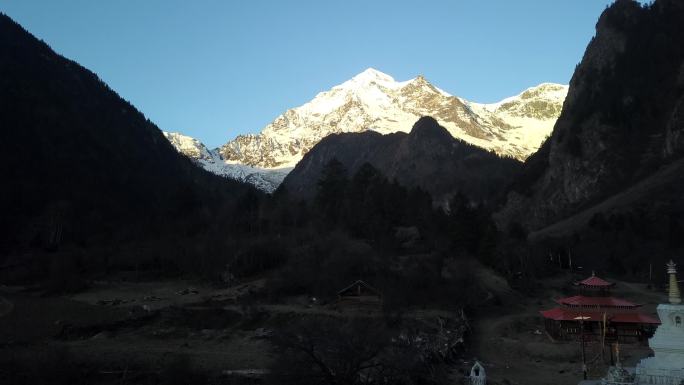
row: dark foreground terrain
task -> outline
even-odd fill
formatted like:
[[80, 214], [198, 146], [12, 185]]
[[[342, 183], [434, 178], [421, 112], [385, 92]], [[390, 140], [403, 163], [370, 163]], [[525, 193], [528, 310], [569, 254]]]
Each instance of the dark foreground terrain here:
[[[569, 274], [572, 267], [600, 271], [617, 282], [620, 294], [651, 309], [663, 296], [643, 286], [653, 266], [655, 283], [663, 277], [656, 267], [669, 258], [681, 263], [684, 216], [681, 181], [684, 152], [683, 4], [677, 0], [660, 0], [648, 5], [620, 0], [603, 12], [596, 33], [573, 77], [561, 117], [548, 141], [523, 166], [519, 176], [506, 173], [518, 169], [476, 154], [493, 173], [503, 172], [500, 182], [469, 191], [462, 187], [437, 203], [419, 179], [409, 185], [388, 177], [377, 158], [356, 165], [338, 156], [317, 157], [315, 178], [307, 179], [308, 200], [285, 188], [267, 196], [244, 184], [208, 174], [173, 149], [157, 127], [88, 70], [59, 55], [4, 15], [0, 15], [0, 158], [0, 173], [7, 188], [0, 189], [0, 302], [0, 384], [373, 384], [458, 384], [477, 357], [489, 371], [491, 384], [575, 384], [580, 378], [579, 345], [553, 342], [544, 335], [539, 311], [586, 273]], [[377, 305], [348, 308], [337, 303], [337, 292], [360, 278], [376, 289]], [[598, 347], [589, 345], [592, 377], [605, 374], [605, 360], [596, 360]], [[628, 364], [648, 354], [641, 346], [622, 348]], [[416, 133], [429, 134], [430, 144], [444, 136], [434, 123]], [[471, 171], [466, 163], [457, 160], [448, 170]], [[496, 193], [483, 200], [472, 198], [491, 187]], [[467, 171], [458, 183], [477, 187]], [[462, 148], [467, 157], [480, 151]]]
[[[460, 312], [418, 307], [390, 316], [379, 308], [352, 308], [316, 303], [305, 297], [293, 297], [275, 302], [257, 298], [264, 289], [265, 279], [248, 280], [230, 287], [221, 287], [183, 280], [116, 280], [96, 282], [87, 290], [73, 295], [43, 296], [40, 292], [20, 287], [2, 287], [0, 309], [0, 377], [4, 383], [21, 384], [59, 383], [66, 384], [173, 384], [190, 383], [203, 384], [282, 383], [269, 375], [283, 359], [278, 334], [294, 325], [310, 322], [334, 323], [360, 319], [370, 330], [375, 323], [396, 337], [413, 333], [422, 336], [439, 335], [441, 329], [459, 336], [448, 341], [453, 344], [453, 351], [433, 367], [444, 370], [442, 381], [459, 384], [475, 357], [484, 364], [492, 384], [576, 384], [581, 375], [579, 344], [570, 342], [554, 342], [545, 333], [538, 311], [552, 304], [551, 298], [567, 294], [569, 282], [581, 276], [564, 272], [542, 281], [535, 297], [525, 297], [512, 290], [504, 280], [490, 269], [478, 267], [477, 278], [488, 291], [481, 305], [465, 320]], [[651, 313], [664, 296], [641, 284], [618, 282], [618, 294], [644, 304]], [[646, 346], [621, 346], [623, 359], [629, 364], [649, 355]], [[590, 376], [599, 377], [604, 374], [607, 362], [598, 360], [590, 364]], [[595, 359], [600, 352], [600, 346], [588, 345], [587, 354]], [[367, 331], [357, 330], [360, 336]]]

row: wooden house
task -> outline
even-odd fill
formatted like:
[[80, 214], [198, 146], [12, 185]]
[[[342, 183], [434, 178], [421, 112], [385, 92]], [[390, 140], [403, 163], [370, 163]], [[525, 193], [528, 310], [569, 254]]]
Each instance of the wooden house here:
[[379, 291], [364, 281], [358, 279], [357, 281], [337, 292], [338, 298], [336, 304], [337, 307], [346, 307], [375, 308], [380, 308], [382, 304], [382, 296]]

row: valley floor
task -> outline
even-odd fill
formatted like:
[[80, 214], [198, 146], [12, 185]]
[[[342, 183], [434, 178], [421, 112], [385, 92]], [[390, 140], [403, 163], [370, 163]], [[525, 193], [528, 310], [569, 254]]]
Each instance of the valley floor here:
[[[304, 317], [343, 317], [342, 313], [329, 307], [308, 304], [305, 299], [295, 299], [284, 304], [240, 303], [241, 296], [259, 291], [263, 286], [264, 280], [255, 280], [229, 288], [218, 288], [195, 282], [176, 280], [172, 281], [131, 282], [120, 281], [99, 282], [86, 291], [75, 295], [44, 297], [22, 288], [0, 287], [0, 358], [17, 360], [33, 356], [38, 352], [67, 352], [75, 360], [97, 369], [99, 377], [120, 383], [144, 383], [144, 373], [161, 371], [177, 363], [179, 357], [187, 357], [193, 367], [209, 374], [218, 383], [235, 383], [220, 374], [226, 371], [254, 370], [258, 373], [269, 366], [275, 356], [267, 337], [273, 330]], [[553, 342], [545, 334], [538, 310], [552, 306], [551, 298], [560, 296], [563, 286], [573, 279], [569, 274], [545, 281], [537, 299], [524, 297], [508, 287], [505, 281], [487, 269], [481, 269], [479, 278], [502, 305], [485, 305], [475, 320], [471, 320], [472, 331], [462, 361], [454, 363], [453, 376], [456, 382], [469, 370], [475, 357], [483, 363], [492, 384], [521, 384], [575, 385], [582, 377], [578, 343]], [[643, 285], [619, 282], [620, 295], [646, 304], [646, 311], [652, 311], [662, 296], [646, 289]], [[622, 346], [622, 356], [629, 366], [650, 352], [645, 346]], [[410, 318], [429, 320], [441, 316], [457, 316], [440, 310], [423, 309], [407, 313]], [[593, 364], [589, 373], [595, 377], [605, 374], [605, 364]], [[600, 349], [589, 345], [587, 357], [595, 357]], [[382, 313], [376, 312], [368, 317], [380, 317]]]

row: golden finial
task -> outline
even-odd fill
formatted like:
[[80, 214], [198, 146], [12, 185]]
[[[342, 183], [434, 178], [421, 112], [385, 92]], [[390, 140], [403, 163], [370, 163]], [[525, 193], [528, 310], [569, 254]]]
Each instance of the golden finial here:
[[681, 296], [676, 276], [676, 264], [671, 259], [667, 264], [667, 271], [669, 275], [669, 302], [672, 304], [681, 304]]

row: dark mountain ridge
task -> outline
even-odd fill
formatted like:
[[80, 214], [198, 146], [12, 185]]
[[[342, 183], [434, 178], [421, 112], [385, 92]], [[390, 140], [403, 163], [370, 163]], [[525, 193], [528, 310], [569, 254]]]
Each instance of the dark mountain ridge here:
[[633, 268], [645, 258], [653, 258], [653, 252], [666, 259], [680, 250], [684, 213], [684, 189], [680, 161], [684, 156], [684, 22], [684, 3], [680, 1], [662, 0], [643, 6], [633, 0], [618, 0], [603, 12], [596, 26], [596, 32], [572, 78], [567, 98], [552, 134], [539, 151], [527, 160], [502, 209], [496, 214], [497, 222], [504, 227], [519, 223], [532, 232], [531, 239], [538, 243], [552, 238], [580, 254], [591, 255], [595, 262], [618, 266], [630, 264]]
[[65, 243], [85, 244], [95, 239], [140, 238], [142, 234], [159, 236], [159, 226], [186, 216], [210, 202], [229, 200], [253, 190], [245, 185], [214, 176], [198, 168], [188, 159], [178, 154], [164, 137], [159, 129], [129, 103], [121, 98], [94, 74], [78, 64], [55, 53], [48, 45], [37, 39], [8, 17], [0, 13], [0, 155], [0, 173], [3, 177], [3, 187], [0, 191], [0, 252], [5, 255], [35, 249], [55, 249]]
[[470, 200], [478, 202], [493, 202], [511, 181], [520, 167], [521, 163], [511, 158], [504, 158], [455, 138], [432, 117], [423, 117], [415, 123], [410, 133], [397, 133], [383, 135], [373, 132], [333, 134], [325, 138], [308, 152], [283, 182], [286, 189], [295, 196], [310, 198], [316, 189], [316, 185], [323, 167], [334, 158], [341, 162], [352, 175], [365, 163], [369, 163], [391, 180], [395, 180], [406, 187], [420, 187], [432, 195], [436, 203], [445, 204], [457, 191], [465, 194]]
[[563, 110], [551, 136], [536, 154], [527, 161], [504, 210], [500, 213], [503, 219], [518, 221], [533, 229], [542, 227], [598, 202], [646, 177], [659, 168], [682, 156], [684, 145], [682, 136], [684, 107], [684, 30], [680, 27], [684, 21], [684, 5], [677, 1], [657, 1], [650, 6], [641, 6], [632, 0], [621, 0], [616, 2], [603, 13], [597, 24], [597, 33], [590, 43], [570, 82], [570, 88]]

